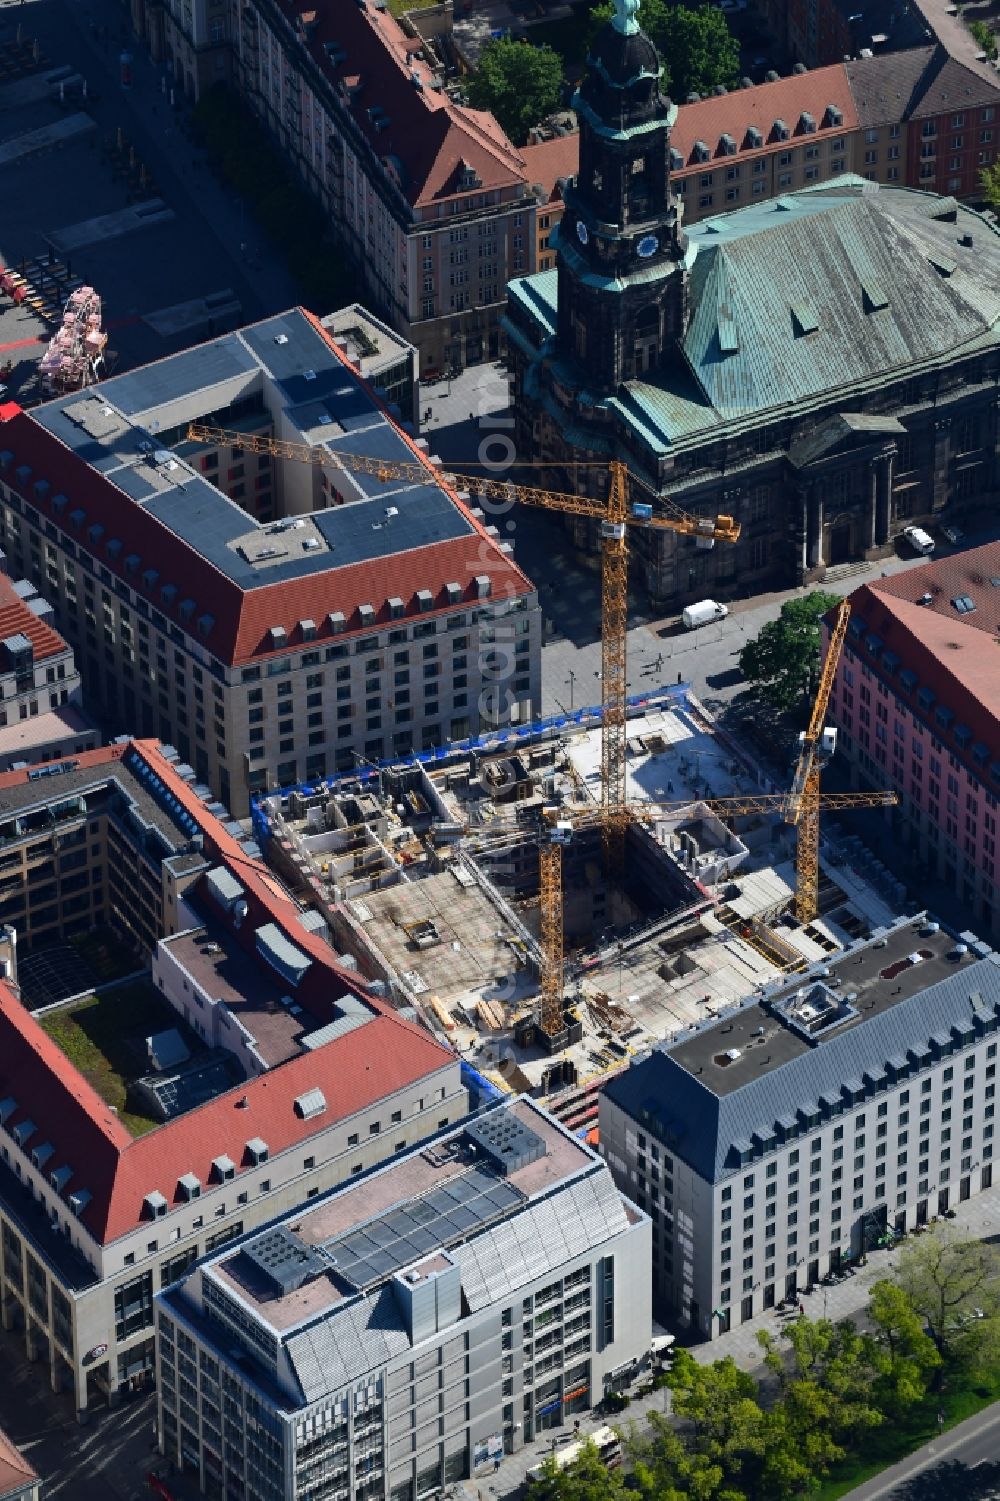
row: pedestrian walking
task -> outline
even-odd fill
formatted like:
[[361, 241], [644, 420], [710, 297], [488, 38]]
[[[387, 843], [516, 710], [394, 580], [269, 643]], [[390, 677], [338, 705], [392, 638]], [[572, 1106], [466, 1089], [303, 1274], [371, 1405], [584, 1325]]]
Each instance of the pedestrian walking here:
[[798, 1305], [799, 1311], [800, 1316], [804, 1316], [805, 1312], [804, 1303], [800, 1300]]

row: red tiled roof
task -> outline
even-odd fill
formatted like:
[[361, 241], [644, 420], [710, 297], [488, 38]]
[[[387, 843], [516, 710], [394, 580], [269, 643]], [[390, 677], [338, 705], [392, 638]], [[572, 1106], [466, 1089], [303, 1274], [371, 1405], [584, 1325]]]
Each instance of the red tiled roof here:
[[[1000, 543], [993, 543], [865, 584], [851, 595], [852, 618], [859, 619], [901, 660], [902, 668], [916, 672], [920, 687], [928, 687], [935, 695], [934, 708], [943, 703], [955, 713], [955, 725], [965, 724], [973, 734], [969, 747], [953, 743], [951, 730], [935, 730], [951, 752], [967, 763], [972, 742], [981, 741], [990, 749], [989, 762], [1000, 758], [1000, 585], [994, 586], [989, 579], [1000, 578]], [[956, 611], [950, 601], [963, 595], [971, 597], [977, 608], [968, 614]], [[850, 646], [866, 655], [865, 641], [848, 638]], [[919, 602], [929, 592], [930, 603]]]
[[579, 135], [577, 131], [565, 136], [556, 136], [549, 140], [525, 147], [522, 151], [529, 183], [542, 186], [547, 201], [557, 197], [557, 183], [562, 179], [575, 177], [579, 169]]
[[[146, 509], [124, 499], [122, 492], [15, 404], [0, 407], [1, 443], [14, 454], [13, 467], [29, 464], [35, 476], [49, 480], [49, 494], [85, 500], [88, 523], [102, 523], [106, 536], [123, 542], [118, 558], [103, 557], [102, 564], [124, 578], [124, 559], [131, 553], [156, 560], [160, 575], [185, 581], [175, 605], [168, 607], [156, 592], [147, 590], [140, 573], [128, 577], [129, 586], [147, 597], [159, 612], [177, 617], [182, 591], [215, 619], [205, 645], [226, 665], [240, 664], [258, 656], [281, 655], [301, 643], [300, 622], [311, 617], [317, 624], [317, 641], [334, 635], [326, 617], [334, 610], [344, 613], [349, 633], [371, 630], [356, 617], [360, 604], [371, 603], [379, 625], [389, 620], [389, 596], [403, 597], [409, 613], [416, 613], [415, 591], [429, 588], [436, 603], [432, 614], [456, 608], [442, 596], [446, 583], [460, 582], [465, 602], [477, 598], [475, 575], [490, 576], [493, 600], [519, 596], [533, 588], [529, 580], [451, 491], [442, 486], [474, 530], [466, 537], [366, 563], [341, 567], [244, 591]], [[302, 310], [336, 357], [360, 380], [355, 368], [315, 317]], [[424, 452], [403, 433], [415, 459], [428, 467], [429, 482], [442, 483]], [[288, 643], [277, 651], [271, 646], [270, 627], [284, 626]], [[71, 531], [68, 506], [50, 517], [61, 530]]]
[[[157, 1189], [173, 1203], [179, 1176], [191, 1171], [208, 1184], [212, 1159], [225, 1152], [243, 1170], [246, 1141], [261, 1136], [273, 1156], [327, 1128], [331, 1122], [375, 1106], [382, 1098], [447, 1065], [453, 1053], [366, 990], [358, 976], [340, 966], [328, 944], [299, 925], [297, 906], [262, 864], [248, 857], [161, 754], [156, 742], [131, 742], [74, 757], [79, 765], [111, 768], [133, 748], [145, 758], [203, 828], [208, 859], [223, 861], [246, 891], [251, 913], [235, 934], [249, 951], [260, 921], [273, 921], [313, 962], [296, 994], [319, 1021], [331, 1018], [333, 1002], [348, 989], [362, 995], [373, 1014], [371, 1022], [310, 1053], [306, 1052], [135, 1140], [6, 986], [0, 984], [0, 1097], [13, 1096], [19, 1104], [7, 1127], [31, 1118], [37, 1127], [26, 1148], [50, 1141], [55, 1150], [47, 1165], [49, 1173], [66, 1164], [75, 1170], [65, 1194], [86, 1188], [92, 1196], [80, 1219], [101, 1242], [110, 1242], [141, 1223], [144, 1194]], [[311, 1088], [322, 1088], [329, 1110], [313, 1121], [299, 1119], [293, 1100]], [[0, 774], [0, 788], [26, 779], [26, 771]]]
[[17, 1495], [26, 1487], [38, 1481], [39, 1475], [17, 1447], [4, 1432], [0, 1429], [0, 1498]]
[[19, 633], [25, 635], [32, 643], [34, 658], [36, 662], [70, 651], [68, 645], [55, 629], [40, 619], [16, 591], [11, 580], [6, 575], [0, 574], [0, 641]]
[[[784, 121], [796, 142], [808, 138], [799, 125], [803, 113], [811, 114], [816, 124], [815, 135], [820, 138], [858, 128], [858, 119], [844, 64], [836, 64], [744, 89], [740, 89], [679, 106], [676, 122], [671, 132], [670, 146], [679, 151], [686, 165], [690, 165], [696, 140], [705, 142], [713, 159], [725, 156], [719, 143], [724, 133], [736, 140], [736, 158], [788, 148], [790, 143], [772, 139], [775, 122]], [[825, 110], [832, 104], [844, 114], [842, 124], [835, 126], [824, 125]], [[752, 125], [761, 132], [763, 147], [749, 147], [745, 136]]]
[[[679, 105], [669, 144], [682, 155], [685, 167], [672, 169], [674, 177], [710, 165], [692, 161], [695, 142], [702, 141], [709, 149], [712, 161], [728, 159], [720, 140], [725, 133], [732, 137], [738, 147], [732, 159], [739, 160], [789, 148], [790, 143], [840, 134], [858, 128], [858, 116], [844, 64], [835, 64], [756, 86]], [[529, 183], [540, 183], [551, 199], [556, 178], [577, 175], [579, 164], [579, 134], [575, 133], [523, 149]], [[790, 129], [791, 141], [772, 139], [774, 124], [781, 119]], [[828, 105], [838, 107], [844, 116], [840, 125], [824, 125]], [[764, 144], [758, 148], [747, 144], [747, 131], [752, 125], [760, 131]], [[817, 126], [814, 133], [803, 132], [800, 122], [803, 113], [811, 114]]]
[[[459, 171], [464, 166], [473, 169], [482, 183], [477, 192], [511, 188], [525, 181], [523, 160], [492, 115], [457, 105], [432, 85], [435, 70], [414, 55], [421, 44], [408, 37], [387, 8], [357, 4], [352, 0], [322, 0], [307, 7], [292, 0], [280, 0], [280, 9], [293, 26], [309, 11], [315, 18], [304, 39], [323, 77], [336, 89], [352, 80], [351, 113], [377, 158], [394, 159], [402, 168], [401, 191], [416, 206], [459, 194]], [[339, 62], [327, 53], [325, 43], [335, 44], [345, 54]], [[384, 111], [388, 125], [370, 116], [372, 108]]]

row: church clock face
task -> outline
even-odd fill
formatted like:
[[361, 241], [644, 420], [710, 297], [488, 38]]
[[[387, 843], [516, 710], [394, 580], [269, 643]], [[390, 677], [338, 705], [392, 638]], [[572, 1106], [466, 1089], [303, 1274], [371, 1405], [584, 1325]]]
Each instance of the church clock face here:
[[654, 235], [647, 235], [640, 240], [637, 247], [637, 252], [640, 257], [645, 258], [649, 258], [655, 254], [659, 246], [658, 238]]
[[581, 220], [576, 223], [576, 232], [580, 243], [586, 245], [589, 239], [589, 233], [586, 224]]

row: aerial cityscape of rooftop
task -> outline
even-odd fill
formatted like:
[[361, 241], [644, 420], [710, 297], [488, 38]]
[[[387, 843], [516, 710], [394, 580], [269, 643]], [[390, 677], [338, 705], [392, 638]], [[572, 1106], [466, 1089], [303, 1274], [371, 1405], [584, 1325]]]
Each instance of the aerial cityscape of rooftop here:
[[620, 1501], [626, 1493], [734, 1501], [1000, 1495], [1000, 1184], [992, 1179], [1000, 978], [997, 824], [1000, 789], [1000, 95], [1000, 2], [816, 0], [9, 0], [0, 14], [0, 833], [0, 1498], [256, 1501]]

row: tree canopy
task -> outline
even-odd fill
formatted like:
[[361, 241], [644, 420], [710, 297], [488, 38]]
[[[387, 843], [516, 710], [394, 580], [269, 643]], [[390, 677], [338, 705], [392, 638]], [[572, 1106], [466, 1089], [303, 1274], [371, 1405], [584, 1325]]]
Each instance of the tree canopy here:
[[937, 1225], [918, 1238], [908, 1241], [900, 1248], [896, 1282], [916, 1314], [925, 1321], [927, 1332], [942, 1360], [950, 1364], [980, 1366], [997, 1358], [1000, 1348], [1000, 1252], [996, 1247], [975, 1239], [958, 1227], [946, 1223]]
[[[662, 87], [677, 101], [684, 101], [690, 93], [710, 94], [717, 85], [734, 86], [739, 78], [739, 45], [731, 34], [724, 13], [714, 5], [705, 4], [695, 7], [673, 4], [666, 0], [642, 0], [641, 23], [644, 30], [657, 47], [663, 67]], [[593, 32], [612, 16], [613, 5], [602, 2], [592, 13]]]
[[797, 1318], [758, 1334], [766, 1373], [762, 1381], [739, 1368], [731, 1357], [700, 1362], [686, 1349], [677, 1349], [667, 1381], [672, 1390], [673, 1417], [648, 1411], [643, 1429], [623, 1435], [627, 1468], [608, 1472], [593, 1445], [564, 1470], [548, 1459], [542, 1478], [531, 1487], [531, 1501], [652, 1501], [797, 1501], [817, 1490], [834, 1467], [849, 1455], [885, 1455], [899, 1431], [919, 1442], [945, 1403], [941, 1388], [994, 1386], [1000, 1373], [1000, 1251], [947, 1222], [901, 1244], [895, 1278], [874, 1283], [863, 1321]]
[[992, 166], [984, 168], [979, 175], [984, 194], [991, 207], [995, 210], [1000, 209], [1000, 160]]
[[570, 1465], [560, 1468], [552, 1454], [542, 1463], [542, 1476], [531, 1484], [531, 1501], [618, 1501], [626, 1495], [621, 1470], [610, 1470], [606, 1468], [595, 1445], [588, 1442], [579, 1457]]
[[814, 591], [808, 595], [786, 601], [777, 620], [766, 623], [756, 638], [747, 642], [740, 653], [739, 666], [744, 676], [764, 700], [782, 710], [792, 709], [815, 683], [819, 671], [821, 638], [820, 623], [822, 616], [838, 602], [837, 596], [821, 591]]
[[558, 108], [561, 102], [564, 77], [562, 59], [548, 46], [535, 46], [527, 42], [501, 38], [489, 42], [484, 48], [477, 67], [468, 80], [468, 96], [473, 107], [492, 112], [515, 145], [524, 145], [531, 128]]

